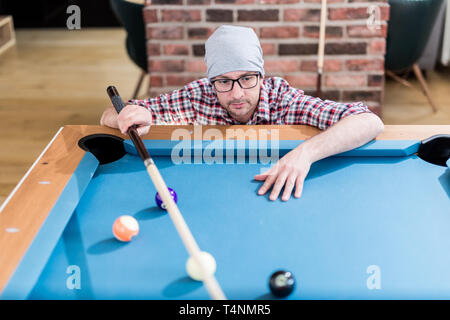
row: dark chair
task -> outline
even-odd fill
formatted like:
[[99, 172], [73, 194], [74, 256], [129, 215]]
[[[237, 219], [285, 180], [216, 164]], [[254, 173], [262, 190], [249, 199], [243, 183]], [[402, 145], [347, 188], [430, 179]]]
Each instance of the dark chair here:
[[126, 45], [127, 52], [130, 58], [142, 71], [140, 76], [132, 98], [136, 98], [144, 78], [148, 73], [148, 67], [146, 45], [145, 22], [144, 24], [143, 11], [144, 5], [130, 2], [123, 0], [109, 0], [113, 11], [120, 22], [127, 32]]
[[424, 51], [436, 19], [443, 0], [389, 0], [390, 8], [390, 17], [388, 25], [385, 64], [386, 74], [391, 77], [409, 87], [413, 87], [407, 80], [400, 77], [395, 73], [398, 73], [413, 70], [434, 112], [436, 112], [436, 107], [432, 100], [427, 84], [417, 63]]

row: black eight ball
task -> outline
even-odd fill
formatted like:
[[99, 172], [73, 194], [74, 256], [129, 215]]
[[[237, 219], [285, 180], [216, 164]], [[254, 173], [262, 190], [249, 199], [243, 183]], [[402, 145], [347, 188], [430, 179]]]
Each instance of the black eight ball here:
[[292, 293], [294, 289], [295, 285], [295, 279], [292, 273], [284, 270], [280, 270], [273, 273], [270, 278], [269, 283], [269, 287], [273, 295], [277, 297], [285, 297]]

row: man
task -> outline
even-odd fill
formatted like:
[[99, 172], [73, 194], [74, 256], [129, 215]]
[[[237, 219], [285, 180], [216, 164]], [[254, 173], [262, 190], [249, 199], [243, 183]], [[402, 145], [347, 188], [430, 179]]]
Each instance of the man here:
[[283, 79], [278, 77], [264, 78], [263, 57], [259, 39], [251, 28], [225, 25], [218, 28], [206, 42], [205, 60], [207, 67], [207, 77], [187, 84], [183, 89], [144, 100], [130, 100], [128, 105], [118, 115], [112, 106], [103, 112], [100, 124], [119, 129], [124, 135], [130, 126], [136, 124], [140, 135], [147, 134], [151, 124], [187, 124], [210, 125], [252, 124], [302, 124], [314, 126], [324, 131], [301, 144], [279, 160], [277, 164], [264, 173], [254, 176], [255, 180], [264, 181], [257, 194], [263, 195], [271, 188], [270, 200], [276, 200], [283, 188], [282, 200], [287, 202], [295, 188], [294, 197], [300, 198], [304, 181], [313, 163], [324, 158], [359, 147], [376, 137], [384, 128], [382, 121], [362, 103], [344, 104], [303, 95], [303, 91], [292, 87]]

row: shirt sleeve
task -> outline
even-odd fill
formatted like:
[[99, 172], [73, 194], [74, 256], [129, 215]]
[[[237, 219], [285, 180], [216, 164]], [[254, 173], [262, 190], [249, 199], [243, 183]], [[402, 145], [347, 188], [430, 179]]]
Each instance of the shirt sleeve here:
[[182, 89], [173, 91], [172, 93], [162, 94], [156, 97], [140, 100], [129, 100], [128, 104], [138, 105], [146, 108], [151, 111], [152, 119], [152, 124], [158, 125], [159, 124], [185, 125], [194, 123], [195, 117], [195, 112], [191, 100], [191, 96], [189, 91], [186, 87]]
[[353, 114], [371, 112], [366, 105], [361, 102], [345, 103], [336, 102], [329, 100], [322, 100], [318, 98], [306, 95], [302, 92], [304, 91], [291, 87], [285, 80], [280, 91], [280, 96], [281, 104], [286, 106], [287, 110], [286, 117], [286, 124], [300, 124], [313, 126], [323, 130], [329, 128], [343, 118]]

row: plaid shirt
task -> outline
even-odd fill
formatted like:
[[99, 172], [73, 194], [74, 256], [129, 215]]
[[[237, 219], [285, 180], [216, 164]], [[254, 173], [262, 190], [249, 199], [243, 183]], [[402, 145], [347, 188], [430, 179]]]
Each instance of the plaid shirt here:
[[[250, 125], [269, 124], [282, 124], [289, 125], [300, 124], [313, 126], [323, 130], [328, 128], [341, 119], [351, 114], [356, 114], [371, 111], [362, 103], [339, 103], [328, 100], [324, 100], [305, 95], [303, 91], [290, 86], [286, 80], [278, 77], [264, 78], [261, 88], [259, 105], [251, 118], [246, 124]], [[182, 89], [156, 97], [143, 100], [130, 100], [128, 104], [140, 105], [151, 110], [153, 124], [166, 124], [185, 125], [189, 124], [202, 125], [223, 125], [242, 124], [232, 118], [220, 104], [212, 85], [206, 77], [189, 83]]]

